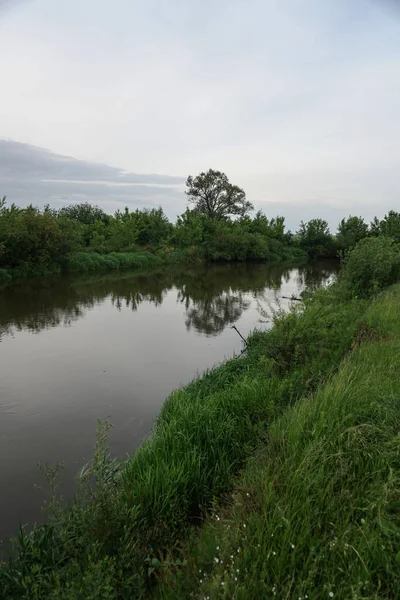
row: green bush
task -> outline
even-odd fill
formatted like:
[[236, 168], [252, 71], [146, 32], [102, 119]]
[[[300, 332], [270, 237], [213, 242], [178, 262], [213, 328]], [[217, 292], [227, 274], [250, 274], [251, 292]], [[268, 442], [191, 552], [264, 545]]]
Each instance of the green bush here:
[[12, 279], [12, 277], [9, 272], [5, 269], [1, 269], [0, 267], [0, 284], [2, 284], [6, 283]]
[[347, 293], [351, 293], [353, 296], [366, 297], [400, 280], [400, 247], [393, 239], [381, 236], [361, 240], [351, 252], [345, 257], [340, 275], [340, 281], [343, 285]]

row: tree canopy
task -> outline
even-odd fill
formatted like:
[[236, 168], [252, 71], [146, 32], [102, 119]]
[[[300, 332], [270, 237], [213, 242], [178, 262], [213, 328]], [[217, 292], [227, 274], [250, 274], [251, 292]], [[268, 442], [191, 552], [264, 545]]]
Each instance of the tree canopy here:
[[195, 177], [189, 176], [186, 182], [187, 189], [186, 191], [189, 201], [195, 205], [195, 209], [201, 214], [214, 218], [223, 218], [232, 215], [237, 215], [242, 216], [253, 209], [253, 205], [246, 200], [246, 195], [243, 189], [230, 183], [228, 177], [222, 172], [210, 169], [206, 172], [202, 172]]

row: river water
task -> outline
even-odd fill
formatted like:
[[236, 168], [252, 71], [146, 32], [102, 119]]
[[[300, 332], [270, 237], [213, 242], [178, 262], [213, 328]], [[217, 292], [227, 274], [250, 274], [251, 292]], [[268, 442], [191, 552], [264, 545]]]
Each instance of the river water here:
[[149, 433], [162, 402], [172, 390], [188, 382], [201, 372], [240, 352], [244, 346], [233, 325], [245, 336], [255, 328], [269, 328], [259, 307], [266, 309], [280, 298], [284, 306], [289, 302], [281, 296], [299, 295], [305, 288], [323, 285], [330, 281], [338, 266], [334, 263], [318, 262], [302, 268], [290, 268], [280, 265], [245, 264], [166, 268], [146, 274], [132, 273], [71, 279], [37, 280], [0, 291], [0, 540], [7, 540], [20, 524], [40, 520], [43, 493], [34, 486], [43, 482], [36, 463], [65, 461], [62, 490], [68, 497], [73, 492], [76, 472], [90, 459], [94, 442], [97, 418], [111, 417], [114, 428], [111, 435], [113, 453], [121, 458], [132, 452]]

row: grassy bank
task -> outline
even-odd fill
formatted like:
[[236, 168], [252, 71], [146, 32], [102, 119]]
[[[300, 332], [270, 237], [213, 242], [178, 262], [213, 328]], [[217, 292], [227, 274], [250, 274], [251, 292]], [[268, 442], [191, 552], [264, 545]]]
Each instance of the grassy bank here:
[[43, 277], [66, 273], [80, 274], [91, 273], [112, 272], [131, 269], [144, 269], [162, 265], [169, 262], [173, 263], [185, 261], [186, 257], [184, 253], [174, 253], [170, 255], [164, 254], [157, 255], [149, 252], [113, 252], [106, 254], [101, 254], [96, 252], [80, 251], [71, 253], [58, 262], [34, 267], [30, 265], [23, 266], [12, 269], [0, 269], [0, 284], [4, 284], [24, 278], [31, 277]]
[[[107, 254], [85, 251], [73, 252], [58, 262], [45, 265], [26, 265], [11, 269], [0, 269], [0, 286], [27, 278], [46, 277], [63, 274], [79, 274], [115, 272], [125, 270], [143, 270], [164, 265], [193, 265], [207, 262], [204, 257], [195, 247], [183, 250], [159, 251], [155, 253], [143, 251], [131, 252], [111, 252]], [[301, 264], [307, 261], [307, 255], [301, 251], [293, 252], [287, 249], [286, 251], [269, 257], [268, 261], [260, 262], [287, 262], [293, 264]], [[211, 262], [231, 262], [231, 260], [216, 259]]]
[[[399, 382], [394, 370], [398, 347], [400, 288], [378, 295], [381, 289], [400, 277], [400, 253], [390, 240], [378, 239], [357, 247], [343, 269], [339, 282], [327, 290], [318, 291], [294, 306], [288, 315], [277, 310], [273, 315], [274, 327], [268, 333], [255, 333], [249, 338], [246, 355], [210, 372], [167, 398], [151, 437], [124, 465], [111, 460], [105, 447], [107, 425], [101, 426], [93, 463], [80, 475], [80, 490], [73, 504], [67, 508], [51, 498], [47, 523], [26, 536], [22, 531], [10, 561], [0, 568], [0, 589], [6, 598], [145, 598], [154, 595], [163, 598], [246, 598], [275, 596], [284, 598], [307, 597], [378, 598], [391, 597], [397, 581], [398, 530], [389, 510], [395, 511], [399, 490], [396, 469], [398, 465], [396, 394]], [[360, 519], [365, 519], [369, 509], [375, 517], [373, 533], [365, 542], [372, 548], [370, 558], [355, 544]], [[346, 581], [345, 593], [368, 580], [368, 595], [340, 595], [340, 582], [347, 560], [351, 562]], [[340, 549], [342, 542], [356, 549], [329, 563], [328, 544]], [[387, 541], [390, 558], [375, 559]], [[376, 266], [369, 263], [369, 255], [380, 256]], [[360, 580], [360, 565], [365, 564], [365, 573]], [[378, 575], [368, 576], [373, 565]], [[378, 377], [376, 386], [371, 379], [373, 372]]]
[[220, 510], [208, 519], [201, 531], [176, 556], [185, 559], [184, 577], [177, 577], [174, 569], [157, 566], [159, 581], [157, 597], [162, 598], [301, 598], [317, 599], [334, 597], [340, 599], [400, 598], [400, 529], [399, 524], [400, 472], [400, 368], [400, 286], [378, 299], [365, 313], [363, 334], [336, 374], [313, 394], [286, 410], [270, 427], [268, 435], [235, 483], [235, 489]]

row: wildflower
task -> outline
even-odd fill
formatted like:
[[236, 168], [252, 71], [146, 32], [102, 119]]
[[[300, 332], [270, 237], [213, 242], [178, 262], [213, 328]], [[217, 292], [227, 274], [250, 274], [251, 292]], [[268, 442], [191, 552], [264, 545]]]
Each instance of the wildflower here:
[[216, 557], [215, 556], [214, 561], [218, 564], [219, 563], [219, 559]]
[[239, 569], [236, 569], [236, 572], [239, 573]]
[[250, 495], [248, 492], [247, 494], [246, 494], [248, 498]]
[[272, 554], [274, 555], [272, 556], [276, 556], [276, 552], [274, 550]]
[[226, 583], [222, 581], [221, 584], [221, 586], [224, 586], [225, 584]]
[[216, 516], [216, 520], [219, 521], [220, 521], [220, 517], [218, 516]]
[[233, 559], [234, 557], [234, 555], [231, 555], [230, 558]]
[[365, 524], [365, 520], [363, 517], [361, 520], [361, 524]]
[[295, 547], [295, 545], [293, 544], [291, 544], [291, 548], [294, 549]]
[[243, 524], [243, 527], [246, 528], [246, 524]]
[[334, 594], [332, 591], [330, 592], [329, 593], [329, 597], [332, 598], [333, 598]]
[[237, 577], [235, 577], [234, 580], [237, 581]]
[[221, 548], [218, 546], [217, 545], [216, 550], [219, 550]]
[[201, 580], [200, 578], [200, 584], [204, 583], [203, 582], [202, 578]]

